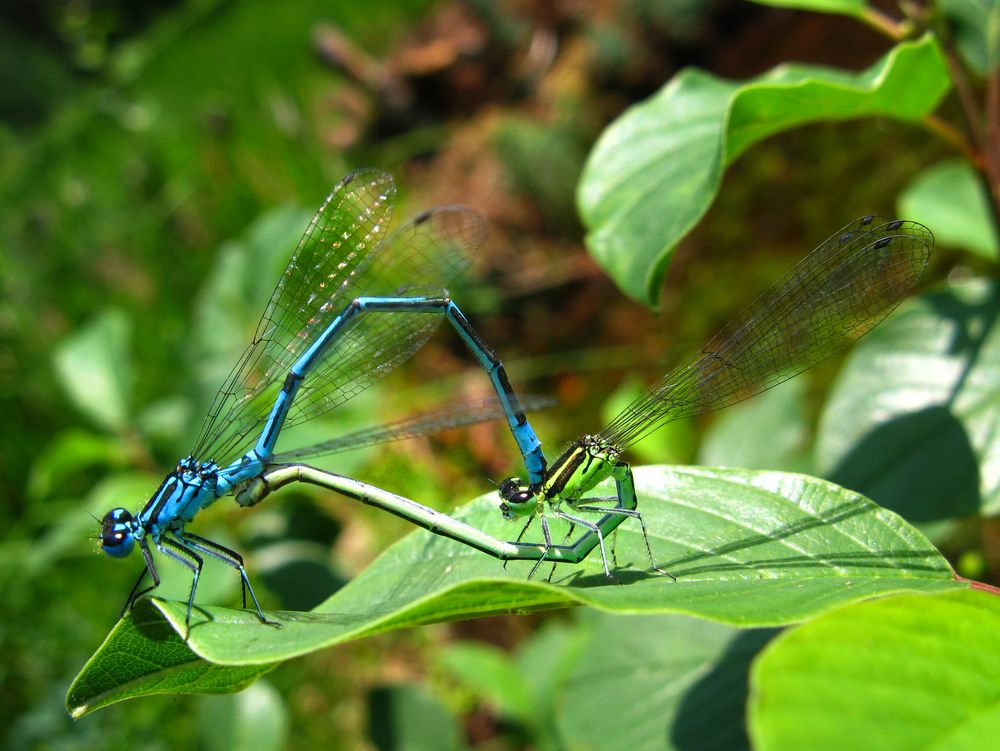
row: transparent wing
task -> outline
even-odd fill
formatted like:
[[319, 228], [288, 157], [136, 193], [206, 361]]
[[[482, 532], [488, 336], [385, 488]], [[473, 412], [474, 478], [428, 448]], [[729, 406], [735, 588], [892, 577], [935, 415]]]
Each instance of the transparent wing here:
[[[497, 398], [493, 396], [489, 398], [455, 402], [392, 422], [360, 430], [314, 445], [276, 454], [271, 461], [275, 463], [287, 463], [306, 458], [332, 454], [378, 444], [414, 438], [451, 429], [505, 418], [506, 414]], [[535, 411], [552, 406], [556, 400], [546, 397], [529, 396], [518, 398], [525, 412]]]
[[[408, 285], [443, 293], [441, 287], [467, 266], [484, 233], [483, 221], [471, 210], [445, 207], [419, 216], [396, 233], [385, 238], [396, 190], [390, 175], [376, 170], [360, 170], [346, 177], [334, 189], [311, 222], [276, 287], [251, 342], [215, 398], [192, 456], [225, 464], [246, 452], [254, 443], [291, 366], [356, 296], [392, 295]], [[435, 315], [377, 314], [360, 316], [339, 341], [325, 351], [306, 378], [290, 410], [285, 426], [302, 422], [344, 403], [419, 349], [441, 318]]]
[[[440, 322], [443, 309], [421, 312], [364, 313], [336, 340], [305, 381], [290, 412], [286, 426], [297, 424], [340, 405], [386, 375], [397, 365], [407, 359], [425, 343]], [[349, 298], [362, 295], [442, 297], [448, 293], [443, 287], [466, 269], [485, 236], [485, 223], [477, 213], [465, 207], [438, 207], [418, 215], [389, 238], [364, 274], [364, 284], [358, 284]]]
[[666, 375], [618, 415], [598, 436], [604, 443], [624, 449], [667, 422], [683, 417], [720, 409], [757, 394], [799, 374], [842, 349], [875, 327], [913, 290], [929, 259], [934, 239], [928, 228], [914, 222], [866, 217], [852, 223], [826, 240], [719, 332], [695, 357]]

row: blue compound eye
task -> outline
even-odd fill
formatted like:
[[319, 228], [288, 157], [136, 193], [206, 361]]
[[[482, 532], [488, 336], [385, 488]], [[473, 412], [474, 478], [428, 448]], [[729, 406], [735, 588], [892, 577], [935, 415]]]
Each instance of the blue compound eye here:
[[120, 558], [128, 556], [134, 548], [135, 541], [132, 531], [132, 516], [128, 511], [122, 508], [117, 508], [108, 512], [102, 520], [102, 527], [100, 538], [102, 550], [111, 557]]

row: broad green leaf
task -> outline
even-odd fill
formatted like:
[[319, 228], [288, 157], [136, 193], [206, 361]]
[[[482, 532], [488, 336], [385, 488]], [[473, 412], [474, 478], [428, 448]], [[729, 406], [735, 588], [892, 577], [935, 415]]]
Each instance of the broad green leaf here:
[[905, 595], [866, 602], [839, 609], [783, 634], [767, 646], [751, 672], [750, 731], [756, 750], [799, 749], [845, 751], [859, 748], [977, 750], [995, 747], [1000, 731], [1000, 600], [995, 593], [970, 590], [932, 596]]
[[932, 521], [980, 513], [1000, 513], [1000, 356], [1000, 291], [995, 283], [977, 280], [917, 298], [904, 306], [858, 345], [844, 367], [821, 418], [816, 453], [818, 467], [825, 476], [865, 494], [913, 521]]
[[937, 5], [947, 22], [959, 50], [966, 63], [983, 77], [1000, 62], [1000, 4], [995, 0], [938, 0]]
[[606, 129], [590, 154], [578, 189], [578, 206], [587, 231], [587, 243], [595, 258], [626, 294], [642, 302], [653, 303], [676, 244], [702, 219], [718, 191], [723, 170], [756, 142], [792, 127], [816, 121], [853, 119], [880, 115], [914, 122], [933, 111], [950, 87], [947, 70], [936, 41], [929, 34], [920, 41], [900, 44], [865, 71], [855, 74], [816, 66], [784, 65], [748, 82], [727, 81], [693, 68], [679, 73], [656, 95], [628, 110]]
[[409, 685], [376, 688], [369, 697], [369, 737], [377, 751], [458, 751], [465, 748], [457, 722], [447, 709], [420, 687]]
[[973, 168], [965, 160], [951, 160], [936, 165], [919, 175], [898, 199], [899, 215], [923, 223], [932, 228], [936, 239], [942, 245], [962, 248], [988, 259], [997, 259], [1000, 255], [996, 233], [988, 203], [989, 199]]
[[[619, 613], [679, 612], [744, 627], [788, 624], [865, 597], [902, 591], [941, 591], [960, 587], [945, 559], [916, 529], [863, 497], [818, 479], [793, 474], [695, 468], [643, 467], [636, 472], [638, 490], [656, 562], [677, 576], [677, 582], [649, 571], [641, 536], [635, 523], [624, 524], [619, 533], [617, 583], [606, 580], [597, 552], [579, 565], [558, 567], [549, 583], [546, 570], [528, 582], [532, 562], [512, 562], [505, 571], [495, 559], [457, 542], [419, 530], [388, 549], [375, 563], [312, 612], [273, 612], [283, 628], [262, 626], [251, 612], [210, 606], [195, 609], [188, 645], [204, 659], [224, 664], [270, 663], [371, 634], [434, 622], [584, 604]], [[514, 537], [518, 529], [500, 518], [489, 495], [457, 511], [457, 517], [502, 540]], [[180, 633], [186, 633], [184, 602], [153, 600]], [[561, 540], [563, 529], [554, 525], [553, 536]]]
[[809, 434], [804, 407], [807, 378], [794, 378], [753, 399], [724, 410], [716, 419], [704, 436], [697, 463], [710, 466], [729, 466], [753, 469], [768, 469], [786, 471], [809, 471], [810, 463], [807, 453]]
[[615, 616], [592, 612], [581, 614], [588, 638], [571, 676], [557, 698], [557, 726], [567, 748], [586, 748], [595, 751], [667, 751], [687, 749], [724, 749], [732, 751], [748, 747], [744, 715], [750, 662], [775, 632], [765, 629], [745, 631], [684, 616]]
[[193, 653], [180, 638], [147, 603], [141, 603], [115, 627], [99, 650], [84, 667], [71, 686], [66, 699], [67, 709], [76, 720], [95, 710], [126, 699], [159, 694], [197, 693], [229, 693], [241, 690], [252, 683], [256, 678], [273, 669], [274, 665], [217, 666], [206, 662]]
[[866, 0], [752, 0], [757, 4], [827, 13], [840, 14], [859, 17], [864, 14], [867, 4]]
[[81, 328], [56, 348], [54, 358], [56, 371], [67, 394], [76, 407], [97, 425], [108, 430], [121, 431], [127, 424], [131, 391], [132, 373], [129, 351], [129, 340], [131, 333], [131, 323], [122, 311], [108, 310]]
[[289, 717], [280, 694], [265, 681], [260, 681], [234, 695], [207, 696], [201, 706], [201, 711], [199, 739], [207, 751], [281, 751], [288, 747], [289, 729]]

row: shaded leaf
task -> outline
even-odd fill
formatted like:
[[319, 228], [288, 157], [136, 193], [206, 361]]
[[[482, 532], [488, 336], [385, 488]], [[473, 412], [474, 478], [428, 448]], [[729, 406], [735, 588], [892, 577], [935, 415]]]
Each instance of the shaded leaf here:
[[937, 748], [978, 750], [994, 747], [1000, 728], [1000, 597], [980, 591], [969, 590], [933, 596], [905, 595], [852, 605], [832, 612], [779, 636], [766, 648], [751, 671], [750, 732], [756, 749], [805, 749], [846, 751], [876, 747], [898, 749]]
[[274, 665], [217, 666], [206, 662], [193, 653], [148, 603], [141, 603], [114, 628], [93, 658], [86, 664], [69, 689], [66, 700], [67, 708], [73, 717], [78, 719], [95, 710], [123, 700], [159, 694], [208, 693], [229, 693], [241, 690], [252, 683], [256, 678], [273, 669]]
[[643, 302], [656, 302], [661, 281], [676, 245], [697, 223], [715, 199], [724, 169], [756, 142], [787, 129], [810, 122], [851, 119], [879, 115], [912, 121], [932, 112], [951, 86], [937, 42], [929, 34], [920, 41], [898, 45], [870, 68], [857, 74], [812, 66], [784, 65], [746, 83], [726, 81], [694, 68], [681, 72], [653, 97], [629, 109], [605, 130], [590, 154], [578, 189], [578, 204], [587, 232], [587, 244], [596, 259], [627, 295]]
[[980, 75], [984, 76], [995, 67], [1000, 59], [1000, 4], [994, 0], [938, 0], [936, 5], [944, 16], [960, 53], [967, 64]]
[[750, 663], [775, 632], [767, 629], [746, 631], [683, 616], [615, 616], [592, 612], [581, 617], [589, 638], [570, 678], [559, 697], [557, 723], [568, 748], [643, 751], [713, 749], [732, 751], [748, 747], [744, 714]]
[[754, 399], [737, 404], [718, 415], [704, 436], [698, 457], [699, 465], [722, 466], [789, 471], [809, 471], [811, 463], [807, 455], [809, 434], [804, 405], [807, 380], [803, 378], [796, 378], [785, 382]]
[[199, 737], [207, 751], [280, 751], [288, 747], [289, 717], [280, 694], [265, 681], [258, 681], [234, 696], [207, 696], [201, 706], [202, 712]]
[[533, 745], [540, 749], [561, 749], [566, 746], [559, 739], [554, 723], [557, 711], [564, 700], [563, 689], [585, 646], [585, 634], [579, 629], [557, 621], [550, 621], [519, 646], [515, 654], [511, 655], [495, 647], [470, 642], [451, 645], [441, 656], [442, 663], [464, 683], [487, 701], [501, 716], [505, 723], [516, 723], [522, 728]]
[[1000, 511], [1000, 420], [996, 406], [1000, 401], [1000, 291], [994, 282], [974, 281], [920, 297], [901, 307], [892, 317], [863, 340], [851, 354], [826, 405], [820, 425], [816, 453], [818, 467], [825, 476], [865, 494], [913, 521], [931, 521], [978, 513], [993, 514]]
[[377, 688], [371, 692], [369, 699], [369, 737], [378, 751], [457, 751], [464, 748], [456, 720], [439, 702], [417, 686], [404, 685]]
[[98, 466], [123, 466], [127, 461], [128, 457], [123, 443], [113, 437], [82, 430], [68, 430], [61, 433], [42, 450], [30, 467], [28, 482], [28, 495], [32, 498], [41, 499], [50, 495], [74, 474], [88, 468]]
[[493, 705], [504, 717], [529, 725], [534, 715], [529, 680], [522, 672], [516, 662], [504, 651], [491, 645], [468, 642], [449, 645], [440, 657], [440, 663], [464, 684]]

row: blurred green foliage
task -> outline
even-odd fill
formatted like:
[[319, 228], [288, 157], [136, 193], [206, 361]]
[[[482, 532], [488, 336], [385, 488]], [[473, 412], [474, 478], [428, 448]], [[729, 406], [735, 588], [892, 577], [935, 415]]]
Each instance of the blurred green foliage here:
[[[65, 690], [111, 628], [137, 570], [96, 555], [94, 518], [113, 506], [139, 507], [189, 444], [207, 404], [243, 346], [311, 210], [348, 168], [370, 163], [395, 171], [401, 187], [419, 186], [401, 214], [439, 200], [471, 203], [494, 224], [480, 285], [455, 292], [491, 345], [539, 391], [556, 393], [566, 405], [536, 421], [550, 448], [597, 425], [673, 360], [693, 349], [812, 244], [857, 214], [900, 207], [940, 234], [933, 279], [996, 274], [996, 214], [968, 159], [935, 162], [954, 145], [893, 120], [892, 98], [873, 109], [887, 117], [836, 125], [827, 120], [756, 143], [737, 160], [712, 140], [705, 153], [723, 154], [700, 198], [684, 188], [693, 171], [649, 173], [702, 221], [680, 246], [655, 228], [674, 215], [658, 204], [622, 252], [649, 244], [634, 297], [656, 297], [663, 248], [669, 245], [671, 274], [659, 317], [628, 301], [605, 278], [621, 257], [598, 269], [582, 253], [577, 201], [587, 223], [634, 195], [579, 189], [580, 174], [617, 179], [613, 158], [594, 161], [596, 138], [675, 98], [664, 87], [686, 65], [744, 99], [748, 81], [788, 54], [861, 72], [887, 54], [890, 44], [873, 32], [855, 33], [868, 6], [852, 0], [762, 2], [844, 14], [816, 25], [795, 14], [736, 2], [625, 0], [577, 10], [545, 3], [299, 2], [200, 0], [148, 4], [78, 1], [10, 4], [0, 22], [0, 405], [12, 419], [0, 446], [0, 688], [0, 746], [7, 748], [623, 748], [735, 748], [800, 735], [825, 688], [807, 671], [812, 654], [843, 670], [830, 695], [841, 698], [837, 730], [848, 733], [867, 696], [838, 689], [871, 673], [869, 631], [890, 642], [931, 633], [940, 670], [968, 689], [965, 706], [989, 705], [991, 682], [946, 650], [962, 643], [964, 616], [979, 635], [995, 632], [990, 595], [975, 593], [863, 603], [823, 615], [784, 637], [672, 615], [614, 616], [593, 612], [496, 618], [382, 634], [289, 661], [235, 695], [180, 694], [240, 687], [271, 667], [205, 668], [149, 604], [115, 628], [108, 645], [124, 644], [122, 671], [151, 656], [169, 677], [159, 695], [109, 706], [77, 722], [65, 715]], [[640, 461], [699, 461], [764, 469], [814, 469], [867, 494], [925, 528], [966, 574], [995, 580], [996, 412], [995, 284], [977, 279], [924, 296], [860, 347], [839, 379], [836, 363], [717, 419], [673, 425], [636, 448]], [[268, 606], [308, 610], [338, 590], [408, 528], [401, 520], [318, 493], [289, 489], [251, 514], [222, 503], [198, 519], [198, 530], [250, 554], [252, 575]], [[324, 465], [447, 510], [488, 488], [487, 480], [517, 471], [509, 440], [492, 428], [348, 455]], [[386, 385], [299, 432], [302, 443], [404, 413], [482, 377], [458, 375], [468, 357], [446, 332]], [[961, 59], [981, 74], [996, 64], [989, 28], [997, 8], [942, 1]], [[384, 591], [426, 594], [389, 555], [331, 603], [377, 600]], [[239, 590], [230, 572], [211, 568], [198, 591], [204, 604], [235, 604]], [[163, 597], [184, 597], [189, 579], [164, 565]], [[770, 133], [789, 119], [755, 109], [741, 113]], [[738, 605], [775, 614], [764, 586]], [[121, 676], [97, 673], [90, 696], [117, 690]], [[629, 141], [639, 155], [615, 155], [627, 167], [662, 152]], [[488, 574], [495, 561], [476, 559], [456, 575]], [[903, 723], [910, 676], [890, 706]], [[926, 39], [916, 45], [931, 67], [937, 48]], [[760, 701], [772, 687], [787, 691], [788, 701]], [[714, 139], [726, 139], [726, 126], [707, 118]], [[825, 634], [850, 635], [862, 634], [824, 648]], [[656, 519], [665, 541], [674, 517]], [[386, 586], [386, 569], [405, 581]]]

